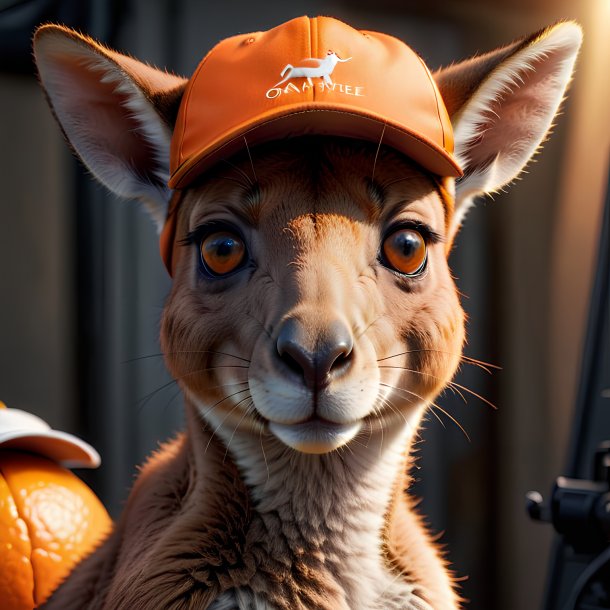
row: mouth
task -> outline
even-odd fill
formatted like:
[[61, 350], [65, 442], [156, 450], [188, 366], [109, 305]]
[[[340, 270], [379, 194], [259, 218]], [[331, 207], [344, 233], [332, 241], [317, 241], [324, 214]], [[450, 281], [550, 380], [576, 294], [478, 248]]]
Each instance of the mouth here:
[[318, 417], [314, 417], [306, 421], [290, 424], [285, 424], [269, 421], [269, 431], [286, 445], [302, 453], [315, 454], [321, 454], [328, 453], [343, 446], [355, 437], [362, 428], [363, 422], [359, 421], [343, 424], [333, 422]]

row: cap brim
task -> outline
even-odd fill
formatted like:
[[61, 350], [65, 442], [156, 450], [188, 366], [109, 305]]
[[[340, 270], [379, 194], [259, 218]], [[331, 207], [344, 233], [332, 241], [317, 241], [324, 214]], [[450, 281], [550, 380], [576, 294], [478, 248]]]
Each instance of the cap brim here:
[[68, 468], [97, 468], [101, 462], [100, 456], [96, 450], [87, 443], [72, 434], [51, 429], [43, 420], [32, 414], [16, 409], [1, 409], [0, 414], [0, 449], [14, 449], [27, 451], [47, 457]]
[[434, 174], [445, 177], [461, 177], [463, 173], [454, 156], [435, 143], [401, 125], [395, 124], [373, 114], [365, 113], [360, 109], [349, 108], [338, 110], [336, 106], [327, 107], [305, 103], [288, 108], [284, 107], [273, 113], [269, 113], [229, 130], [214, 142], [205, 144], [199, 152], [184, 160], [172, 175], [169, 181], [170, 188], [184, 188], [220, 159], [227, 158], [243, 149], [246, 141], [249, 147], [271, 141], [304, 135], [327, 135], [367, 140], [392, 147]]

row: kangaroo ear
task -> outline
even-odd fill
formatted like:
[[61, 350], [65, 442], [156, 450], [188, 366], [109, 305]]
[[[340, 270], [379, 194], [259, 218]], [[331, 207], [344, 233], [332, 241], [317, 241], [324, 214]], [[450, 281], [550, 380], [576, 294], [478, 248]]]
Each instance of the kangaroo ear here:
[[172, 130], [186, 80], [156, 69], [106, 48], [89, 38], [62, 26], [44, 25], [37, 30], [34, 37], [34, 52], [40, 79], [54, 113], [72, 147], [95, 177], [118, 196], [143, 200], [160, 230], [165, 220], [170, 193], [166, 183], [169, 177], [169, 150]]
[[465, 173], [456, 183], [456, 203], [453, 232], [457, 230], [477, 195], [495, 192], [515, 179], [540, 147], [549, 132], [572, 75], [575, 61], [582, 39], [582, 29], [574, 22], [562, 22], [492, 52], [440, 70], [433, 75], [446, 104], [454, 127], [455, 154]]

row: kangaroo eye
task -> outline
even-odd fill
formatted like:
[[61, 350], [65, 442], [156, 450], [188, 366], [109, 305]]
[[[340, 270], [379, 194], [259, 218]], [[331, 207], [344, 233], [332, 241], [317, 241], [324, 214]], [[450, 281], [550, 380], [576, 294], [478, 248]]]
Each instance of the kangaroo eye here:
[[406, 228], [402, 228], [395, 231], [385, 238], [382, 245], [383, 261], [385, 265], [403, 274], [411, 276], [416, 276], [423, 272], [425, 268], [427, 259], [427, 253], [426, 242], [420, 233], [414, 229]]
[[226, 275], [238, 269], [245, 259], [246, 251], [245, 244], [240, 236], [229, 231], [218, 231], [210, 234], [202, 240], [200, 245], [201, 259], [205, 268], [211, 275], [220, 276]]

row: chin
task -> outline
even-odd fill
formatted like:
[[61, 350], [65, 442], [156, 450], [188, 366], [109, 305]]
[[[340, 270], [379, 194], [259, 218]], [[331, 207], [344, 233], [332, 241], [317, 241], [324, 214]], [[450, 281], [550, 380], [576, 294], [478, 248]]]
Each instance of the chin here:
[[305, 422], [293, 424], [285, 424], [273, 422], [268, 423], [269, 432], [287, 446], [302, 453], [319, 455], [329, 453], [336, 450], [350, 442], [362, 429], [363, 421], [358, 421], [345, 424], [340, 424], [317, 418], [313, 418]]

